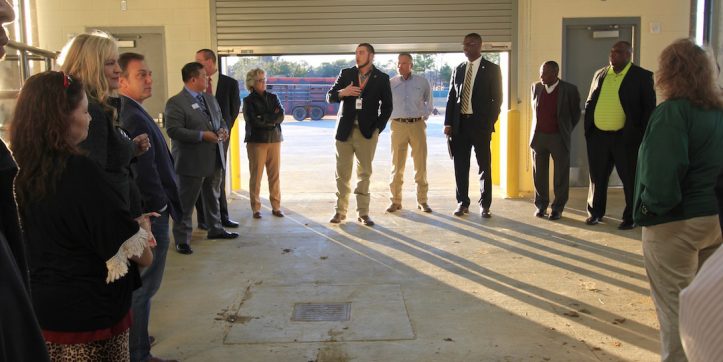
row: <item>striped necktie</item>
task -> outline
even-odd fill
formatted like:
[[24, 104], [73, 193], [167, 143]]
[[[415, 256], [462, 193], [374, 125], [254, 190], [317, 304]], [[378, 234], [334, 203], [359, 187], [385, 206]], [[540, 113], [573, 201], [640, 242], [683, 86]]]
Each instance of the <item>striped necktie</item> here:
[[209, 111], [208, 110], [207, 105], [201, 93], [198, 93], [196, 97], [198, 99], [199, 103], [200, 106], [203, 112], [210, 115]]
[[462, 105], [461, 109], [463, 114], [472, 114], [471, 99], [471, 87], [473, 82], [472, 77], [472, 63], [468, 62], [465, 76], [462, 94]]

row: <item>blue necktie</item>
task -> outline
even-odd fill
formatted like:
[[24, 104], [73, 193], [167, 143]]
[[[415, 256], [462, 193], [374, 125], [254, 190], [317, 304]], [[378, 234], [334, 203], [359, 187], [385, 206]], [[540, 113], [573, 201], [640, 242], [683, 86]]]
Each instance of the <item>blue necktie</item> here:
[[202, 94], [198, 93], [196, 97], [198, 100], [200, 104], [202, 111], [208, 115], [210, 115], [205, 101]]

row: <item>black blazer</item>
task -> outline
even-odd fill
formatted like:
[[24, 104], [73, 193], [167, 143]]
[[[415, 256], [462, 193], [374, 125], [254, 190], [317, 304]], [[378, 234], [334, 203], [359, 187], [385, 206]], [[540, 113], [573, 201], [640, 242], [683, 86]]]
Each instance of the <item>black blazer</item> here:
[[342, 69], [334, 85], [327, 94], [327, 102], [342, 103], [337, 123], [336, 140], [346, 141], [351, 133], [355, 117], [358, 117], [359, 129], [366, 139], [370, 139], [375, 129], [382, 133], [392, 112], [393, 104], [389, 76], [372, 66], [371, 74], [361, 94], [362, 100], [362, 107], [361, 111], [356, 111], [356, 97], [349, 96], [340, 99], [338, 93], [352, 82], [355, 86], [359, 86], [358, 67]]
[[[502, 84], [501, 71], [499, 66], [487, 60], [482, 57], [475, 79], [471, 96], [471, 101], [474, 113], [464, 122], [471, 122], [482, 132], [494, 133], [494, 125], [498, 118], [501, 109], [502, 99]], [[451, 78], [445, 116], [445, 126], [452, 126], [453, 134], [459, 135], [461, 107], [461, 96], [466, 72], [467, 62], [463, 62], [454, 69]]]
[[[569, 152], [571, 141], [571, 134], [574, 128], [580, 120], [581, 111], [580, 104], [580, 96], [576, 86], [560, 79], [558, 85], [557, 114], [557, 118], [559, 133], [565, 147]], [[545, 90], [545, 86], [540, 82], [536, 82], [531, 89], [532, 115], [533, 119], [530, 137], [530, 146], [535, 147], [536, 138], [537, 110], [541, 93]]]
[[276, 143], [284, 141], [281, 129], [281, 124], [284, 119], [284, 110], [278, 98], [275, 94], [266, 91], [263, 96], [253, 91], [248, 96], [243, 99], [243, 113], [245, 121], [245, 130], [246, 132], [244, 142], [249, 143]]
[[[641, 143], [649, 118], [656, 105], [656, 95], [654, 90], [653, 73], [632, 63], [620, 86], [619, 98], [626, 117], [623, 133], [624, 140], [627, 144], [635, 146]], [[588, 98], [585, 105], [585, 136], [589, 137], [591, 131], [595, 129], [594, 122], [595, 109], [605, 77], [610, 66], [606, 66], [595, 73], [592, 81]]]
[[228, 76], [219, 73], [219, 78], [217, 87], [215, 91], [215, 97], [221, 109], [222, 116], [226, 123], [230, 134], [240, 111], [241, 103], [238, 81]]
[[152, 118], [138, 103], [127, 97], [121, 97], [122, 105], [120, 120], [124, 128], [129, 132], [131, 137], [146, 133], [149, 138], [151, 146], [149, 150], [137, 157], [135, 165], [135, 181], [139, 188], [143, 203], [143, 212], [157, 212], [167, 205], [169, 213], [174, 220], [180, 221], [183, 214], [178, 191], [178, 182], [173, 159], [163, 134]]

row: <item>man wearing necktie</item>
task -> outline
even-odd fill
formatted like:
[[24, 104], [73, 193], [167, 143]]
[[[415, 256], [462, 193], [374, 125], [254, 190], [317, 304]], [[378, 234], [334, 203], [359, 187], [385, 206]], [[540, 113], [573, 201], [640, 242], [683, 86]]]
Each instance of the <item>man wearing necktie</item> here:
[[232, 239], [238, 237], [238, 233], [229, 233], [223, 229], [219, 212], [219, 198], [221, 178], [225, 167], [225, 158], [223, 154], [223, 144], [228, 138], [228, 131], [218, 104], [215, 99], [204, 92], [207, 86], [207, 76], [202, 64], [195, 62], [185, 64], [182, 70], [182, 78], [184, 82], [184, 89], [168, 100], [164, 114], [168, 136], [172, 139], [172, 151], [179, 183], [179, 190], [183, 214], [181, 222], [174, 223], [173, 231], [177, 252], [184, 254], [192, 254], [190, 243], [192, 228], [192, 217], [194, 204], [201, 193], [204, 204], [205, 219], [209, 228], [207, 239]]
[[451, 77], [445, 117], [444, 134], [451, 138], [455, 173], [457, 207], [454, 212], [454, 216], [462, 216], [469, 213], [469, 174], [471, 151], [473, 146], [477, 162], [481, 196], [479, 200], [480, 214], [483, 218], [491, 218], [490, 208], [492, 196], [491, 158], [490, 145], [491, 135], [499, 115], [502, 101], [501, 71], [498, 65], [488, 61], [481, 56], [482, 38], [478, 33], [470, 33], [464, 37], [463, 50], [468, 60], [455, 68]]
[[[228, 127], [229, 133], [229, 140], [223, 143], [223, 157], [226, 158], [231, 138], [233, 138], [233, 127], [240, 110], [241, 103], [238, 82], [234, 79], [228, 76], [222, 74], [218, 71], [216, 53], [209, 49], [201, 49], [196, 52], [195, 56], [196, 62], [202, 64], [208, 78], [208, 82], [205, 89], [205, 93], [215, 98], [220, 107], [222, 117]], [[225, 227], [237, 228], [239, 223], [230, 219], [225, 191], [225, 173], [221, 179], [219, 202], [219, 207], [222, 225]], [[196, 201], [197, 218], [199, 227], [206, 230], [208, 227], [205, 222], [203, 204], [200, 198]]]

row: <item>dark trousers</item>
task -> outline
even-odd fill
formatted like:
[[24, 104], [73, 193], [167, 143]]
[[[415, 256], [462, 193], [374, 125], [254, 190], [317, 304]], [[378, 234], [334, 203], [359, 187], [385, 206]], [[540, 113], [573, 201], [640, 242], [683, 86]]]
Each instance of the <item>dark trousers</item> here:
[[594, 129], [587, 138], [587, 149], [590, 178], [590, 182], [587, 209], [589, 216], [601, 217], [605, 216], [608, 182], [614, 165], [622, 182], [624, 191], [626, 205], [622, 217], [623, 221], [633, 222], [632, 213], [635, 174], [639, 144], [632, 145], [625, 143], [622, 131], [615, 131], [611, 132]]
[[554, 161], [554, 167], [553, 186], [555, 198], [551, 206], [552, 211], [562, 213], [569, 196], [569, 185], [570, 153], [563, 143], [559, 133], [551, 134], [550, 133], [536, 133], [532, 147], [533, 165], [533, 177], [535, 192], [535, 198], [534, 202], [538, 210], [545, 212], [550, 202], [549, 195], [549, 161], [551, 156]]
[[464, 120], [462, 120], [459, 135], [453, 136], [452, 143], [454, 158], [454, 165], [456, 185], [456, 198], [458, 205], [469, 207], [470, 203], [469, 192], [469, 175], [471, 151], [474, 148], [478, 169], [481, 196], [479, 200], [479, 204], [482, 209], [489, 209], [492, 201], [491, 153], [490, 148], [491, 133], [483, 131], [468, 129], [464, 125]]
[[[220, 195], [218, 200], [219, 204], [220, 217], [222, 221], [229, 221], [229, 215], [227, 201], [225, 191], [225, 169], [222, 175], [220, 189]], [[206, 224], [204, 214], [204, 205], [200, 195], [195, 204], [196, 211], [197, 215], [197, 224]], [[227, 156], [228, 149], [230, 141], [223, 144], [224, 150], [224, 156]], [[228, 157], [226, 160], [228, 161]], [[228, 170], [228, 164], [227, 167]]]

